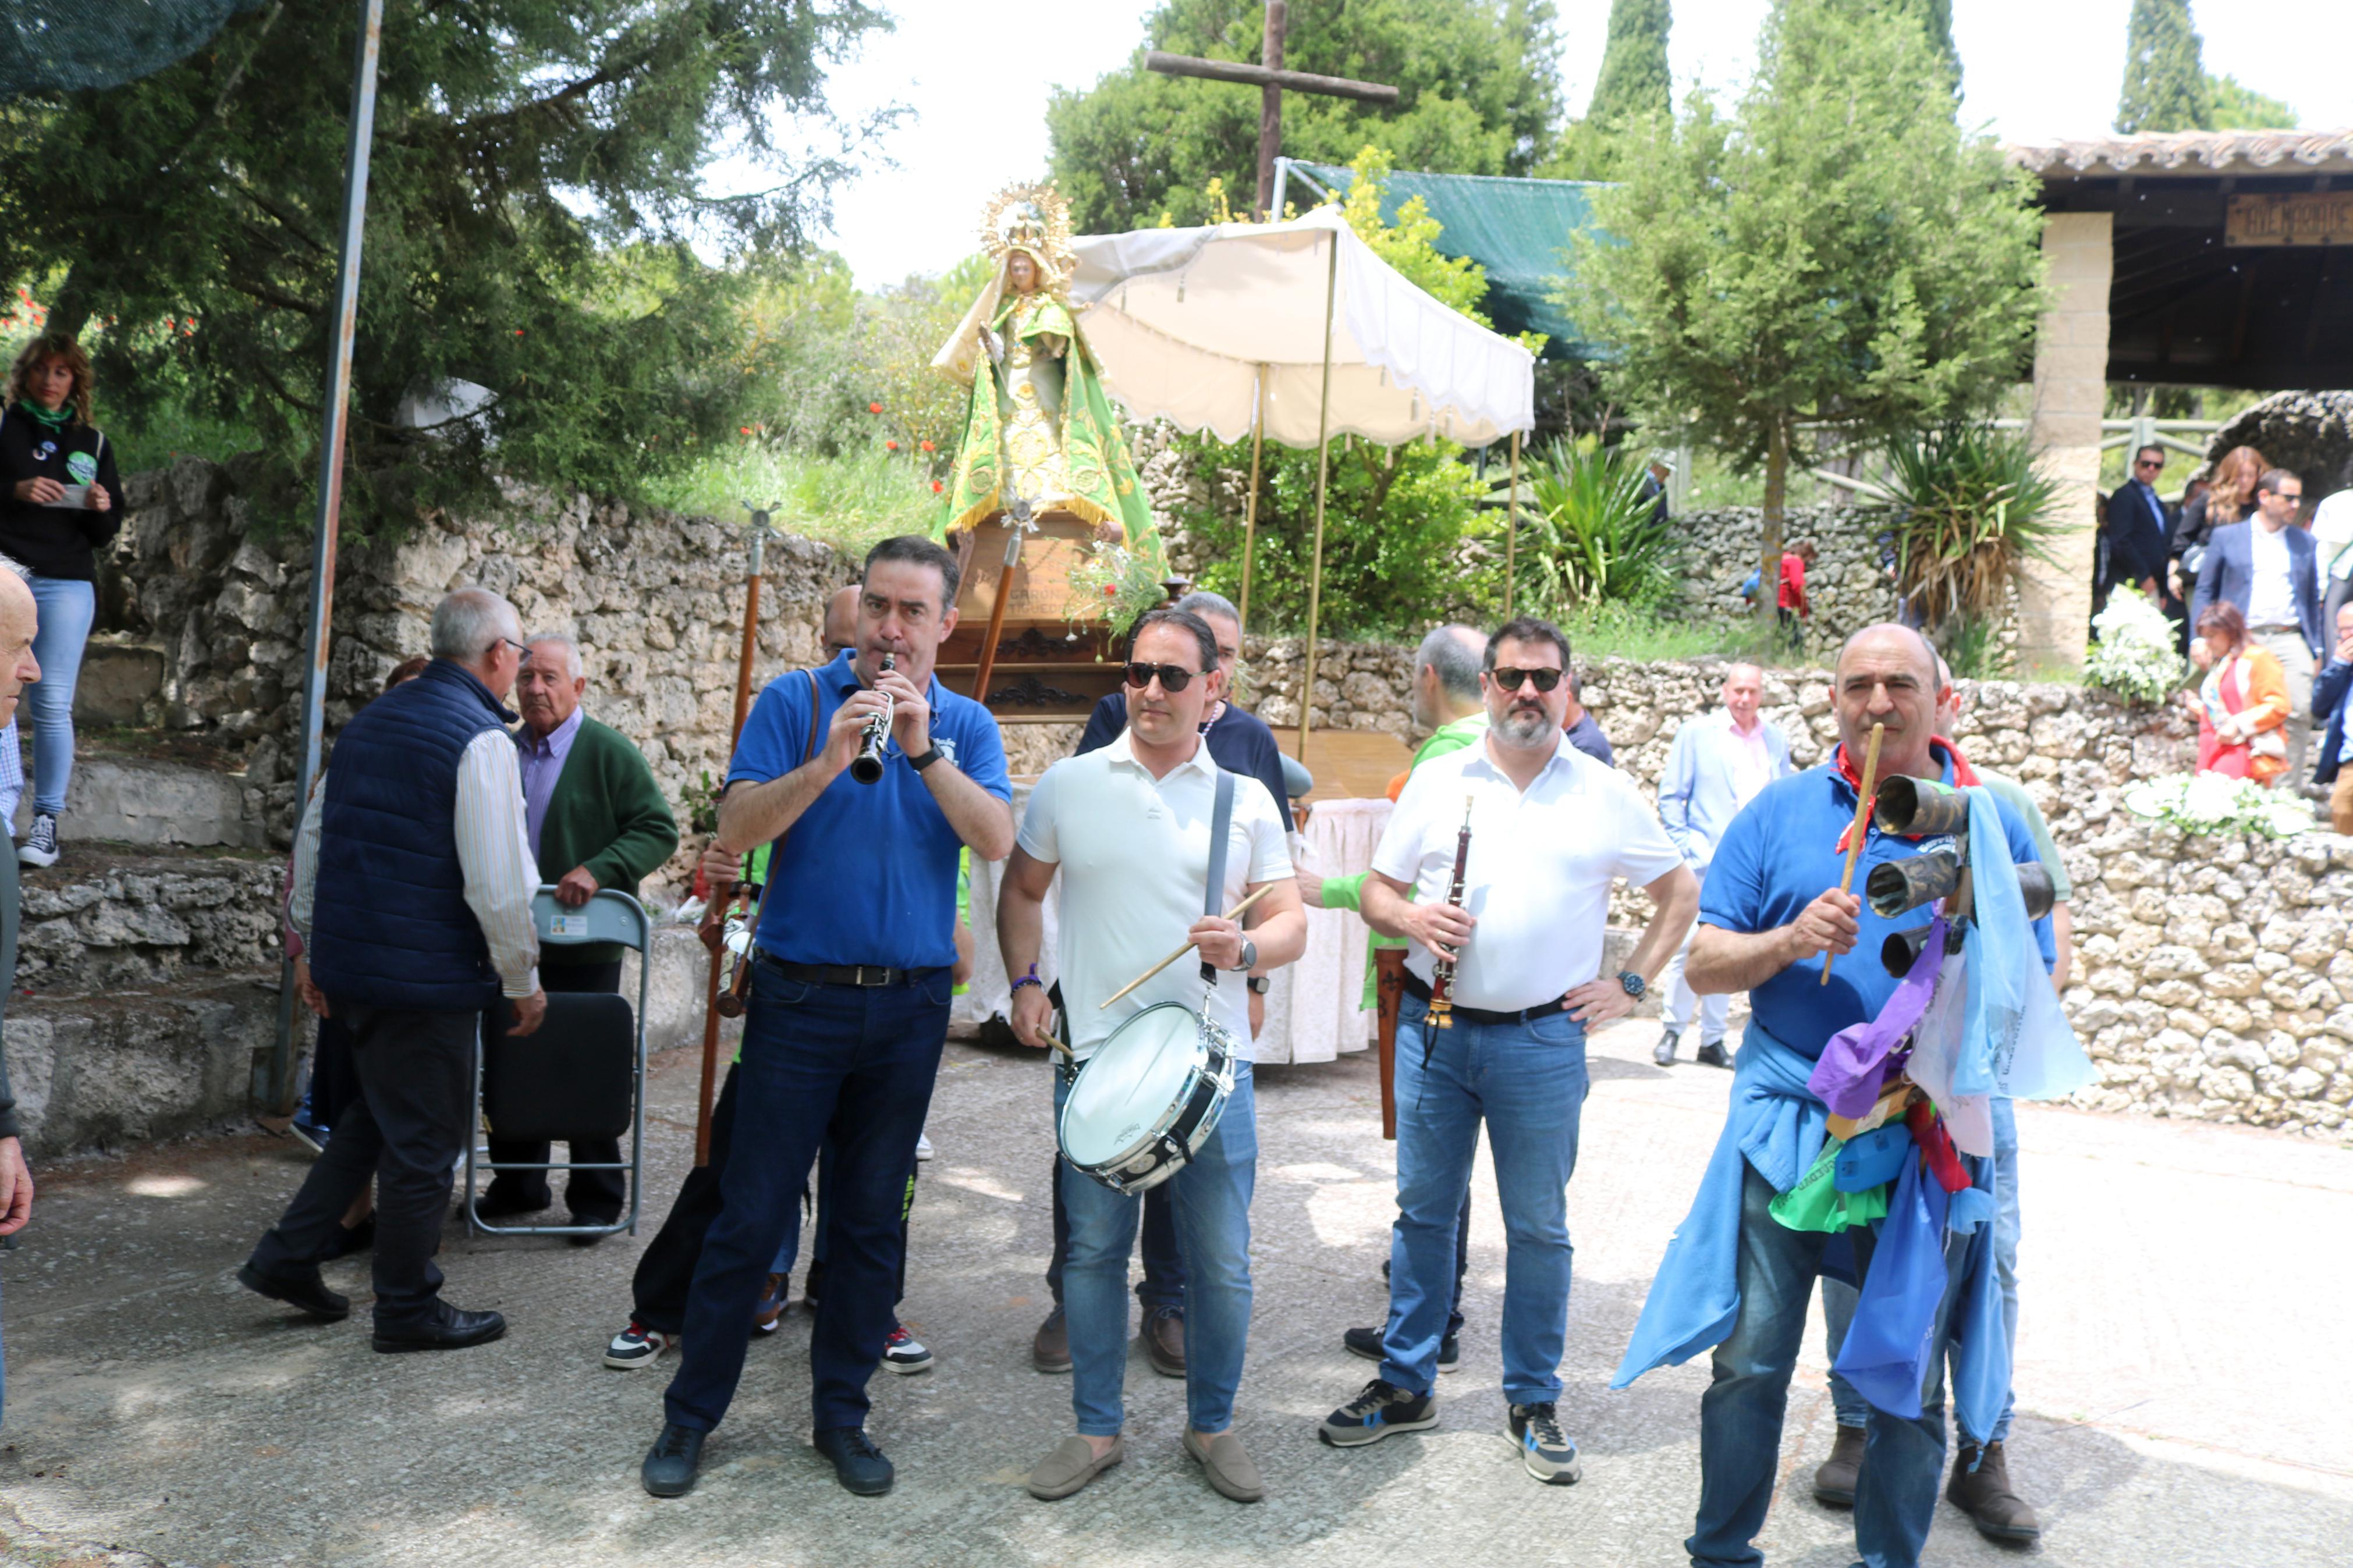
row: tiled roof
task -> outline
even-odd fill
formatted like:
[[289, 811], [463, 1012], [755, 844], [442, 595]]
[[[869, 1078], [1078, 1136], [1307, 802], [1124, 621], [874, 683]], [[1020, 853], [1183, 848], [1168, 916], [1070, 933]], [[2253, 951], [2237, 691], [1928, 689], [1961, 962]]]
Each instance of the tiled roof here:
[[2064, 178], [2070, 172], [2098, 176], [2135, 174], [2157, 176], [2225, 174], [2353, 172], [2353, 128], [2327, 131], [2280, 130], [2167, 132], [2013, 145], [2007, 150], [2015, 162], [2048, 178]]

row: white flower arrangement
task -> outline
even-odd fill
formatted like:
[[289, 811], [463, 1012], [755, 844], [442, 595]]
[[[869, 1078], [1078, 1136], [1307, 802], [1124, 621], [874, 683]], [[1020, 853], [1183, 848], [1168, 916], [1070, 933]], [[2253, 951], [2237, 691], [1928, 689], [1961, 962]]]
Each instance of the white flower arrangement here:
[[2126, 790], [2122, 804], [2137, 816], [2169, 824], [2187, 832], [2213, 836], [2247, 832], [2278, 839], [2315, 829], [2316, 823], [2311, 805], [2292, 794], [2275, 793], [2253, 782], [2211, 773], [2171, 775], [2138, 782]]
[[2179, 650], [2176, 628], [2161, 609], [2135, 588], [2121, 586], [2112, 591], [2107, 605], [2093, 622], [2097, 637], [2083, 666], [2085, 681], [2143, 701], [2162, 702], [2186, 680], [2188, 666]]

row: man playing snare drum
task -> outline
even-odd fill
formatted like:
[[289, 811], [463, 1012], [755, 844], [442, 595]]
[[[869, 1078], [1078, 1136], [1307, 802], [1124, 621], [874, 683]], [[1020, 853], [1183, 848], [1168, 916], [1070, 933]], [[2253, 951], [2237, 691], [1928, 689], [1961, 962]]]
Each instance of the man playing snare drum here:
[[[1013, 977], [1012, 1026], [1024, 1044], [1050, 1049], [1050, 1009], [1038, 974], [1046, 891], [1061, 869], [1058, 972], [1068, 1011], [1071, 1060], [1057, 1065], [1053, 1106], [1059, 1122], [1076, 1063], [1091, 1058], [1127, 1019], [1161, 1002], [1199, 1007], [1229, 1036], [1239, 1058], [1235, 1085], [1213, 1134], [1172, 1180], [1180, 1250], [1190, 1276], [1185, 1328], [1188, 1422], [1182, 1443], [1217, 1490], [1235, 1501], [1259, 1501], [1263, 1482], [1230, 1427], [1252, 1300], [1247, 1253], [1256, 1144], [1244, 975], [1295, 962], [1307, 934], [1280, 808], [1257, 779], [1235, 777], [1217, 910], [1229, 910], [1268, 887], [1242, 921], [1205, 915], [1218, 773], [1199, 733], [1219, 653], [1210, 627], [1191, 613], [1160, 608], [1138, 619], [1126, 668], [1127, 730], [1110, 746], [1055, 763], [1036, 784], [998, 899], [997, 933], [1008, 974]], [[1059, 1178], [1072, 1232], [1063, 1280], [1078, 1431], [1039, 1463], [1027, 1485], [1042, 1500], [1070, 1497], [1124, 1456], [1122, 1389], [1128, 1346], [1126, 1274], [1141, 1203], [1064, 1163]], [[1101, 1005], [1189, 934], [1198, 949], [1107, 1009]], [[1201, 963], [1222, 972], [1204, 1005]]]

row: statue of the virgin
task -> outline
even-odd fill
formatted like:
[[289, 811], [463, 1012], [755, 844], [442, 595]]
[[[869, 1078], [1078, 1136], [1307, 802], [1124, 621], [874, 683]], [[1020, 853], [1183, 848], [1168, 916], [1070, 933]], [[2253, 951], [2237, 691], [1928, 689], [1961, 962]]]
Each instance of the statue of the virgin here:
[[1099, 539], [1139, 546], [1153, 531], [1149, 506], [1067, 292], [1074, 267], [1067, 205], [1050, 184], [1024, 184], [997, 193], [984, 214], [981, 239], [997, 272], [934, 361], [934, 369], [971, 387], [965, 426], [947, 494], [946, 531], [972, 528], [999, 510], [1031, 517], [1063, 510], [1096, 526]]

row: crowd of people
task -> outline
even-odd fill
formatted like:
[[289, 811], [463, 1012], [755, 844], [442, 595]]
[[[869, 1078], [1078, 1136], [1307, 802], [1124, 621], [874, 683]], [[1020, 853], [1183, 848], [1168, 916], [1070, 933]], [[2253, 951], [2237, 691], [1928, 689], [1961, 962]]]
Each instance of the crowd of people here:
[[[1800, 773], [1760, 707], [1762, 671], [1729, 667], [1719, 710], [1679, 731], [1656, 807], [1611, 763], [1563, 633], [1539, 618], [1433, 630], [1416, 656], [1414, 709], [1432, 733], [1402, 776], [1369, 871], [1303, 876], [1285, 770], [1262, 723], [1227, 700], [1240, 649], [1239, 616], [1211, 594], [1149, 612], [1132, 629], [1122, 677], [1076, 752], [1039, 777], [1018, 818], [996, 721], [934, 674], [955, 618], [955, 559], [925, 539], [881, 543], [828, 615], [828, 661], [766, 682], [732, 757], [704, 870], [724, 882], [752, 853], [767, 858], [741, 1047], [712, 1107], [709, 1156], [672, 1195], [634, 1271], [627, 1326], [602, 1351], [608, 1367], [672, 1366], [639, 1480], [658, 1498], [689, 1491], [741, 1381], [748, 1344], [781, 1310], [814, 1176], [812, 1440], [853, 1493], [890, 1491], [896, 1468], [868, 1430], [871, 1374], [933, 1364], [899, 1321], [917, 1166], [955, 986], [971, 962], [962, 888], [966, 860], [1004, 862], [991, 931], [1011, 980], [1011, 1034], [1054, 1062], [1038, 1114], [1054, 1118], [1129, 1020], [1175, 1003], [1238, 1048], [1220, 1115], [1166, 1180], [1140, 1192], [1057, 1157], [1050, 1314], [1029, 1347], [1039, 1371], [1071, 1376], [1071, 1426], [1029, 1468], [1033, 1497], [1066, 1498], [1127, 1457], [1123, 1385], [1132, 1331], [1154, 1371], [1186, 1382], [1184, 1454], [1215, 1492], [1247, 1504], [1269, 1489], [1241, 1436], [1253, 1281], [1250, 1214], [1260, 1145], [1249, 1050], [1264, 977], [1303, 952], [1307, 908], [1350, 909], [1406, 959], [1396, 1017], [1397, 1194], [1385, 1322], [1334, 1330], [1377, 1373], [1317, 1426], [1343, 1451], [1439, 1425], [1438, 1379], [1460, 1366], [1473, 1155], [1483, 1131], [1493, 1155], [1507, 1260], [1497, 1342], [1514, 1462], [1543, 1484], [1574, 1484], [1583, 1468], [1559, 1402], [1572, 1258], [1567, 1219], [1591, 1030], [1667, 992], [1666, 1065], [1687, 1033], [1732, 1087], [1725, 1142], [1664, 1262], [1619, 1379], [1711, 1351], [1716, 1374], [1699, 1411], [1704, 1477], [1692, 1561], [1747, 1563], [1772, 1491], [1781, 1410], [1819, 1278], [1835, 1336], [1857, 1310], [1837, 1283], [1868, 1279], [1870, 1233], [1791, 1228], [1774, 1205], [1839, 1143], [1805, 1069], [1895, 993], [1873, 954], [1894, 926], [1843, 889], [1839, 840], [1857, 805], [1859, 744], [1876, 727], [1886, 773], [1992, 788], [2010, 855], [2052, 861], [2030, 798], [1972, 769], [1947, 740], [1957, 697], [1926, 639], [1898, 625], [1859, 633], [1841, 654], [1834, 696], [1842, 742], [1831, 763]], [[285, 899], [301, 994], [322, 1024], [306, 1127], [322, 1152], [237, 1274], [245, 1287], [324, 1322], [353, 1312], [320, 1266], [368, 1251], [374, 1348], [387, 1352], [463, 1350], [507, 1332], [504, 1317], [447, 1300], [436, 1254], [476, 1113], [472, 1056], [563, 1025], [565, 994], [617, 990], [618, 953], [543, 942], [532, 901], [543, 884], [565, 909], [638, 884], [677, 849], [678, 826], [636, 747], [596, 720], [579, 647], [562, 632], [529, 633], [499, 595], [466, 587], [435, 609], [429, 658], [401, 668], [344, 728], [301, 821]], [[1917, 1562], [1947, 1451], [1941, 1356], [1906, 1402], [1873, 1384], [1841, 1393], [1841, 1436], [1813, 1491], [1853, 1509], [1859, 1546], [1875, 1563]], [[587, 1245], [625, 1226], [632, 1164], [588, 1130], [554, 1149], [492, 1131], [479, 1218], [515, 1219], [564, 1205], [568, 1223], [538, 1226]], [[1947, 1492], [1989, 1534], [2031, 1540], [2040, 1521], [2010, 1488], [2000, 1426], [1967, 1424]], [[2015, 1138], [1959, 1160], [2002, 1206], [1992, 1243], [1950, 1248], [1950, 1279], [2000, 1276], [2000, 1327], [2014, 1333]], [[1620, 879], [1647, 891], [1654, 913], [1614, 973], [1602, 956], [1610, 888]], [[37, 601], [18, 576], [0, 576], [0, 635], [23, 630], [15, 682], [30, 679]], [[1981, 1357], [1986, 1324], [1947, 1303], [1933, 1336]], [[0, 1215], [30, 1203], [13, 1141], [0, 1141]], [[1871, 829], [1859, 851], [1865, 869], [1934, 846]], [[1123, 990], [1180, 932], [1192, 958]], [[1725, 999], [1747, 991], [1754, 1020], [1735, 1054]], [[2035, 923], [2042, 962], [2063, 962], [2063, 930]], [[844, 777], [884, 731], [878, 778]], [[1142, 1237], [1141, 1325], [1125, 1301]]]
[[[2353, 833], [2353, 788], [2344, 787], [2345, 703], [2353, 678], [2353, 624], [2344, 614], [2353, 598], [2353, 489], [2308, 497], [2303, 478], [2243, 445], [2230, 449], [2173, 504], [2157, 489], [2168, 460], [2166, 447], [2150, 444], [2134, 452], [2129, 476], [2107, 497], [2098, 542], [2097, 597], [2128, 587], [2158, 605], [2179, 625], [2197, 679], [2181, 701], [2199, 726], [2199, 771], [2327, 794], [2333, 828]], [[2315, 731], [2324, 734], [2319, 755], [2311, 754]]]

